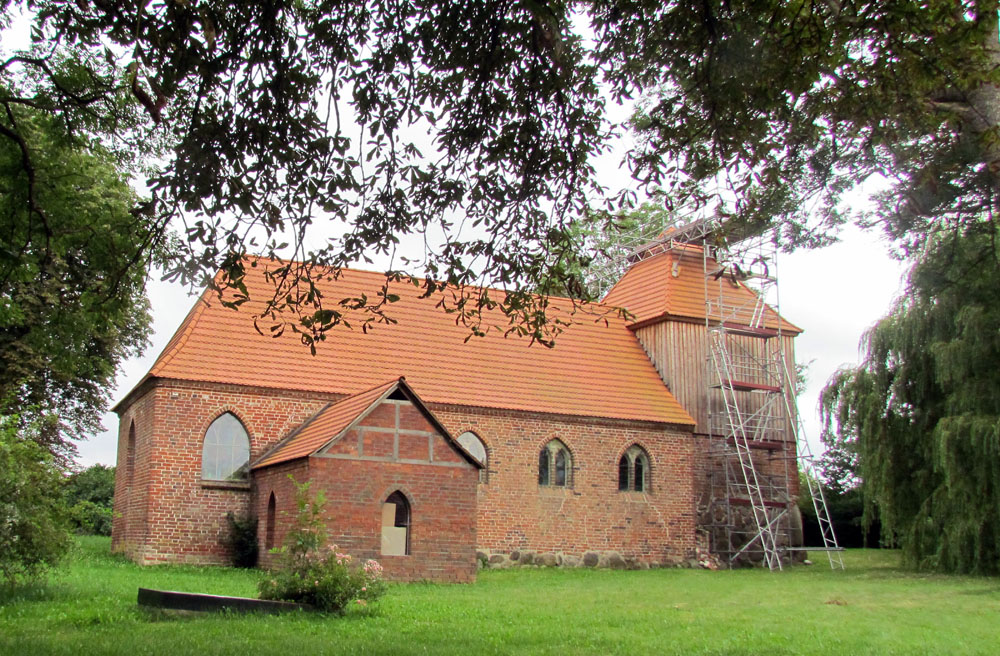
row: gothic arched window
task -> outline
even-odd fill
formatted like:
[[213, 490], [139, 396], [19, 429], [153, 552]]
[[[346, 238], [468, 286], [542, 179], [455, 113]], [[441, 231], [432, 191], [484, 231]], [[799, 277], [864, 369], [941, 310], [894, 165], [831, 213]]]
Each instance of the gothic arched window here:
[[202, 480], [245, 481], [249, 478], [250, 445], [247, 431], [236, 416], [228, 412], [219, 416], [209, 427], [206, 432], [203, 445], [202, 466]]
[[640, 445], [631, 445], [620, 458], [618, 469], [619, 491], [628, 491], [644, 492], [648, 490], [649, 482], [649, 460], [648, 455]]
[[539, 485], [566, 487], [571, 486], [572, 472], [572, 458], [568, 448], [559, 439], [553, 439], [542, 448], [539, 454], [539, 474], [538, 479]]

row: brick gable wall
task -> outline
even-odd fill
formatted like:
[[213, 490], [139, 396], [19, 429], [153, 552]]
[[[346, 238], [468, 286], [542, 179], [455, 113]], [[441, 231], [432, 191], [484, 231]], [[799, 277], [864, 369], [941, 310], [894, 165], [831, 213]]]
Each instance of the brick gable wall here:
[[[280, 545], [294, 522], [296, 490], [289, 474], [299, 483], [309, 481], [311, 494], [322, 492], [326, 500], [324, 516], [330, 543], [359, 560], [374, 558], [384, 566], [386, 576], [394, 580], [429, 580], [451, 582], [471, 582], [476, 576], [476, 486], [479, 471], [459, 454], [412, 403], [387, 400], [321, 454], [255, 470], [255, 509], [259, 519], [259, 542], [266, 545], [268, 506], [272, 493], [275, 499], [274, 545]], [[383, 502], [395, 491], [402, 492], [409, 502], [411, 515], [410, 554], [405, 556], [385, 556], [381, 554], [381, 515]], [[262, 565], [273, 564], [273, 554], [263, 554]]]

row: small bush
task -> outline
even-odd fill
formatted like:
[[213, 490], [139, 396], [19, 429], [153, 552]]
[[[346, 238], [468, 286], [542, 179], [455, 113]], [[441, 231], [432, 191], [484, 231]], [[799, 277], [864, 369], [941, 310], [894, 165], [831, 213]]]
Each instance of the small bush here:
[[349, 554], [339, 552], [336, 546], [325, 547], [326, 535], [321, 513], [326, 500], [320, 492], [312, 502], [309, 498], [309, 483], [297, 485], [296, 501], [298, 509], [295, 526], [287, 535], [282, 547], [272, 551], [278, 554], [278, 566], [259, 583], [261, 599], [290, 601], [310, 604], [321, 610], [341, 614], [352, 604], [366, 606], [380, 598], [387, 588], [382, 576], [382, 568], [377, 561], [369, 560], [358, 566]]
[[229, 532], [225, 540], [225, 544], [231, 553], [231, 561], [234, 567], [245, 568], [255, 567], [257, 563], [259, 550], [257, 538], [258, 520], [252, 516], [240, 517], [229, 511], [226, 516], [229, 528]]
[[318, 555], [303, 566], [295, 569], [281, 567], [269, 573], [259, 586], [261, 598], [306, 603], [328, 612], [342, 613], [353, 603], [364, 607], [378, 599], [385, 593], [386, 583], [381, 579], [382, 569], [378, 562], [370, 559], [360, 567], [355, 566], [350, 555], [337, 552], [334, 544], [326, 555]]
[[36, 427], [30, 426], [22, 432], [15, 417], [0, 417], [0, 577], [10, 585], [41, 577], [47, 569], [56, 565], [69, 549], [71, 541], [68, 525], [68, 513], [63, 492], [63, 477], [51, 454], [33, 440], [31, 432]]
[[110, 507], [102, 505], [86, 500], [81, 500], [70, 507], [70, 520], [77, 533], [84, 535], [110, 536], [111, 532], [113, 513]]

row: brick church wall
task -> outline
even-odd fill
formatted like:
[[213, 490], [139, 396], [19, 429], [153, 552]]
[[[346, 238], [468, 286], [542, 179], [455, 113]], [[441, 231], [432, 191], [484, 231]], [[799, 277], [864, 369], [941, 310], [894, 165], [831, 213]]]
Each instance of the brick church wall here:
[[148, 507], [151, 500], [149, 496], [150, 463], [154, 440], [154, 395], [149, 389], [132, 403], [127, 412], [120, 420], [112, 525], [112, 549], [116, 552], [123, 552], [134, 558], [141, 551], [147, 536]]
[[[477, 546], [502, 553], [522, 549], [579, 555], [587, 551], [618, 551], [624, 556], [655, 564], [690, 557], [695, 545], [695, 443], [689, 433], [656, 424], [428, 404], [435, 415], [455, 437], [471, 429], [487, 444], [490, 470], [478, 487]], [[220, 543], [227, 530], [226, 512], [244, 513], [254, 508], [263, 526], [268, 495], [259, 490], [255, 498], [248, 486], [229, 488], [200, 481], [202, 444], [207, 427], [223, 412], [232, 412], [242, 421], [250, 437], [251, 456], [254, 460], [334, 397], [261, 388], [156, 379], [135, 393], [121, 414], [118, 463], [126, 463], [129, 424], [135, 420], [136, 452], [132, 485], [124, 479], [126, 467], [118, 466], [115, 507], [121, 514], [113, 528], [113, 548], [141, 563], [176, 562], [225, 565], [229, 556]], [[538, 450], [554, 437], [566, 444], [573, 456], [572, 486], [564, 488], [538, 486]], [[649, 492], [618, 492], [617, 465], [620, 457], [631, 444], [640, 444], [650, 457]], [[414, 519], [431, 508], [423, 499], [434, 486], [417, 477], [418, 465], [404, 464], [381, 467], [385, 488], [412, 477], [413, 485], [400, 491], [412, 496]], [[325, 462], [317, 466], [333, 476], [373, 477], [373, 469], [356, 470], [361, 465]], [[348, 499], [332, 484], [327, 496], [344, 506]], [[449, 573], [445, 578], [462, 579], [460, 573]], [[443, 522], [434, 530], [453, 530]], [[415, 527], [412, 540], [418, 539], [421, 528]], [[399, 576], [409, 576], [401, 565]], [[291, 498], [289, 487], [281, 496]]]
[[[479, 486], [479, 546], [492, 552], [509, 553], [516, 551], [553, 552], [579, 557], [587, 551], [616, 551], [626, 558], [649, 563], [667, 563], [690, 557], [695, 549], [695, 446], [690, 433], [671, 430], [657, 424], [460, 407], [431, 405], [434, 414], [455, 437], [468, 430], [477, 434], [487, 446], [488, 472]], [[571, 484], [565, 488], [538, 484], [538, 452], [552, 439], [560, 439], [572, 454]], [[618, 462], [623, 453], [635, 443], [643, 447], [650, 457], [649, 487], [647, 492], [618, 491]]]
[[[252, 505], [255, 515], [258, 519], [258, 543], [260, 551], [259, 567], [271, 567], [275, 562], [274, 554], [269, 553], [270, 549], [281, 546], [287, 533], [294, 526], [296, 507], [296, 483], [302, 484], [310, 481], [309, 460], [304, 458], [261, 469], [254, 472], [254, 487]], [[274, 524], [269, 527], [269, 504], [272, 494], [275, 500]]]
[[[268, 505], [272, 492], [275, 498], [275, 517], [272, 543], [279, 546], [295, 521], [295, 485], [288, 477], [290, 473], [299, 482], [310, 481], [310, 494], [323, 493], [326, 499], [325, 516], [330, 542], [357, 559], [375, 558], [383, 565], [386, 577], [395, 580], [429, 580], [449, 582], [471, 582], [476, 575], [476, 485], [479, 471], [461, 457], [411, 403], [400, 401], [386, 401], [347, 433], [324, 454], [255, 470], [256, 512], [259, 519], [259, 543], [266, 545], [268, 532]], [[381, 516], [383, 503], [395, 490], [403, 493], [411, 506], [410, 555], [401, 556], [381, 555]], [[273, 556], [267, 553], [261, 561], [265, 566], [273, 563]]]
[[[123, 514], [113, 526], [112, 546], [142, 564], [173, 562], [201, 564], [229, 564], [229, 555], [221, 543], [228, 530], [225, 513], [247, 514], [251, 506], [251, 485], [201, 481], [202, 444], [207, 427], [222, 414], [229, 411], [241, 420], [249, 436], [252, 459], [257, 458], [329, 400], [317, 396], [229, 385], [161, 380], [154, 380], [121, 414], [116, 485], [115, 509]], [[129, 486], [124, 478], [127, 460], [128, 428], [133, 420], [136, 428], [136, 454], [133, 485]]]

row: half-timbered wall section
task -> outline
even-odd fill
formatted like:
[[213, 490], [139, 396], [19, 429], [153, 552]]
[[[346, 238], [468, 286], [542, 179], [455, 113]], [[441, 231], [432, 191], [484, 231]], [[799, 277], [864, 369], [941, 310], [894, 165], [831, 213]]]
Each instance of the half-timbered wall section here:
[[[476, 570], [476, 487], [479, 471], [410, 401], [388, 398], [332, 443], [310, 456], [255, 470], [256, 516], [265, 518], [272, 493], [275, 499], [276, 517], [272, 540], [279, 545], [290, 527], [296, 511], [295, 488], [289, 477], [291, 473], [298, 483], [310, 482], [310, 495], [323, 494], [326, 500], [324, 517], [330, 542], [355, 558], [379, 560], [390, 579], [468, 582], [474, 579]], [[384, 503], [395, 493], [403, 495], [409, 508], [408, 525], [400, 534], [383, 526]], [[265, 522], [259, 524], [259, 542], [264, 544], [268, 527]], [[273, 554], [264, 554], [263, 564], [272, 564]]]

